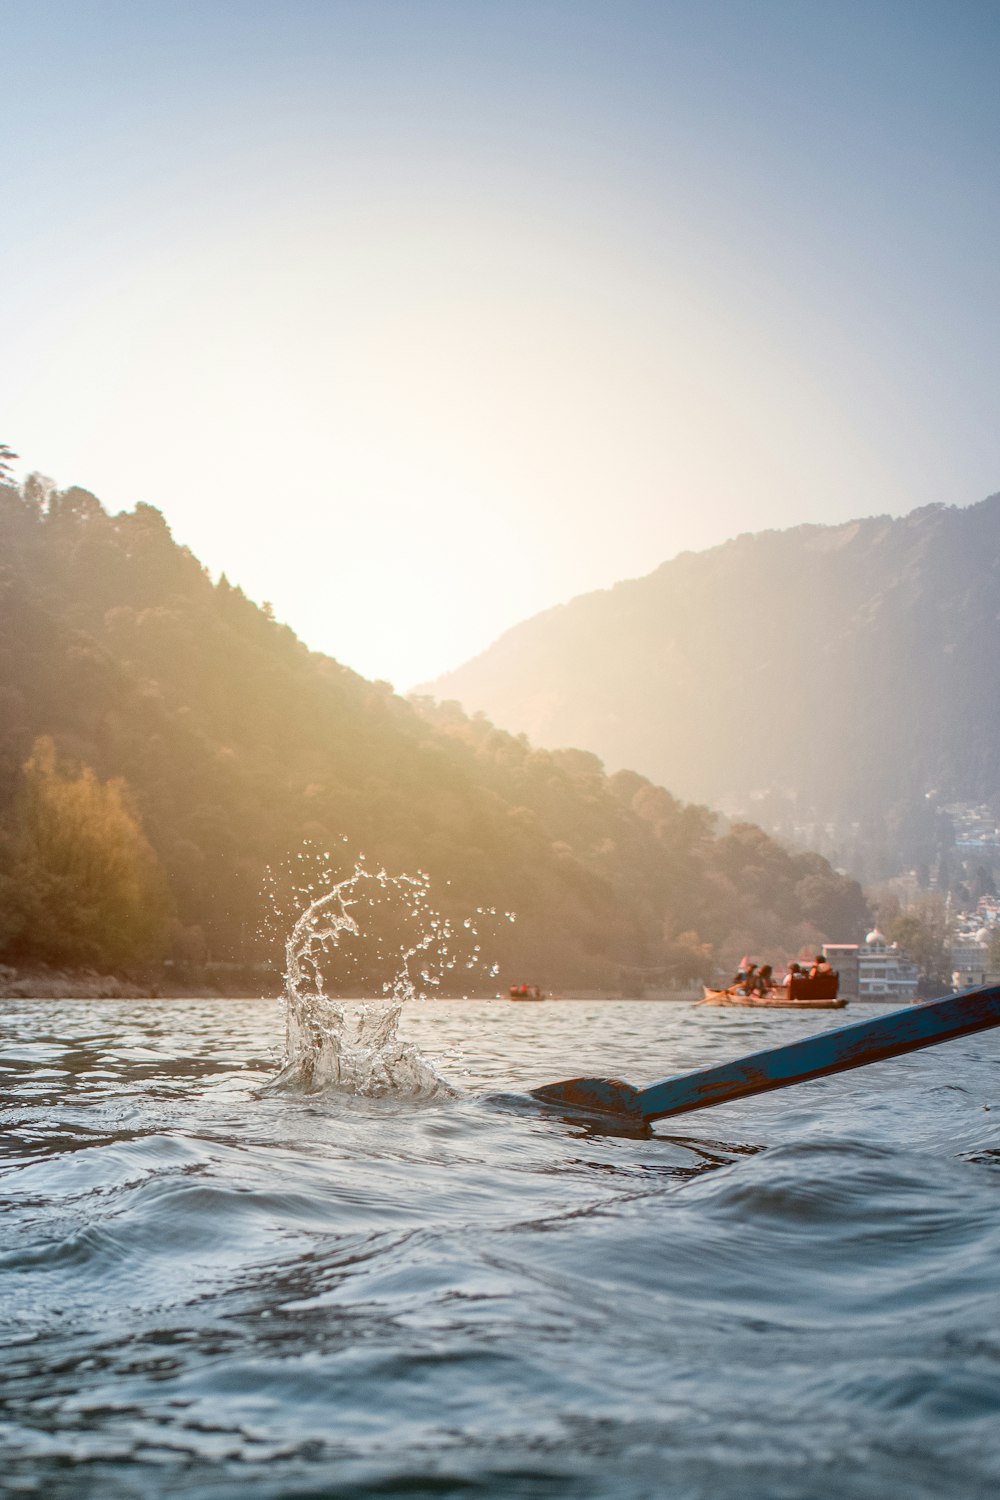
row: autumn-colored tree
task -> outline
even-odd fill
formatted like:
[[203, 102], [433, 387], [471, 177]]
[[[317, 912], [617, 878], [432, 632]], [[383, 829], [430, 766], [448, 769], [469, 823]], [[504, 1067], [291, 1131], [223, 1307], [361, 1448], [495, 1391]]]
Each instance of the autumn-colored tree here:
[[114, 969], [161, 956], [168, 906], [162, 874], [129, 803], [125, 784], [120, 778], [102, 784], [90, 768], [72, 769], [60, 766], [52, 739], [39, 737], [25, 766], [8, 847], [9, 870], [3, 879], [4, 928], [0, 940], [9, 956]]

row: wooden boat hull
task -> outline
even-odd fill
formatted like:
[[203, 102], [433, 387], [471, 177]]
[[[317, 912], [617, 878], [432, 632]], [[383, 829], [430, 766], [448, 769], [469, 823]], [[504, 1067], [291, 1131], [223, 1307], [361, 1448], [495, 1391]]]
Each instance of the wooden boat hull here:
[[705, 986], [703, 1000], [697, 1003], [708, 1006], [727, 1006], [751, 1008], [814, 1009], [845, 1009], [848, 1002], [842, 997], [823, 998], [815, 997], [797, 997], [791, 1000], [781, 988], [766, 997], [735, 994], [727, 990], [712, 990]]

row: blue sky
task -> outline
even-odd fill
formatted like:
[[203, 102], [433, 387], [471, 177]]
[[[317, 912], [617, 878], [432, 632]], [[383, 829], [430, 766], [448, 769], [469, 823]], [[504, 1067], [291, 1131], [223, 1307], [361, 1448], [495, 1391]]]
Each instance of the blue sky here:
[[1000, 487], [1000, 204], [998, 200], [1000, 5], [777, 0], [629, 3], [397, 0], [0, 3], [4, 66], [0, 121], [6, 228], [0, 244], [0, 437], [56, 482], [86, 484], [114, 510], [143, 500], [161, 507], [179, 539], [277, 611], [313, 646], [404, 688], [460, 663], [520, 617], [742, 531], [978, 499]]

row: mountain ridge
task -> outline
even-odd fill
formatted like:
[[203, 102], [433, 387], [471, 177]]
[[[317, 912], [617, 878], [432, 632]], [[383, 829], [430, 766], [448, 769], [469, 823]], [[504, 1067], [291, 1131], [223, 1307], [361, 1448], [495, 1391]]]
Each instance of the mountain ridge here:
[[[918, 822], [917, 802], [928, 793], [989, 799], [1000, 790], [996, 752], [1000, 589], [1000, 493], [967, 507], [926, 505], [900, 518], [884, 515], [740, 535], [703, 552], [682, 552], [646, 575], [586, 594], [520, 623], [477, 657], [429, 685], [432, 694], [453, 699], [544, 746], [571, 742], [593, 749], [611, 769], [628, 764], [688, 797], [743, 816], [766, 799], [784, 799], [787, 814], [766, 824], [788, 835], [794, 824], [835, 824], [839, 856], [867, 878], [893, 873], [874, 847], [895, 817]], [[851, 847], [851, 824], [869, 819], [880, 825], [876, 837]], [[912, 850], [909, 836], [901, 842], [899, 864]], [[826, 753], [834, 735], [841, 749]]]

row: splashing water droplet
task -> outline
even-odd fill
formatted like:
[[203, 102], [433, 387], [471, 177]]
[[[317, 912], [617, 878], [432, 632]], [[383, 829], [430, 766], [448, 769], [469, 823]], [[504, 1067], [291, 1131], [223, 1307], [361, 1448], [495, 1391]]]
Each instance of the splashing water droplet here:
[[[424, 874], [391, 876], [384, 870], [370, 871], [361, 857], [350, 874], [337, 881], [326, 868], [315, 884], [298, 888], [303, 904], [285, 943], [286, 1063], [270, 1087], [312, 1092], [328, 1089], [369, 1097], [391, 1094], [415, 1097], [446, 1097], [459, 1093], [412, 1044], [398, 1038], [398, 1025], [405, 1002], [424, 998], [409, 970], [412, 959], [422, 958], [416, 977], [433, 992], [440, 988], [442, 974], [454, 969], [460, 957], [468, 969], [486, 968], [479, 958], [479, 944], [471, 953], [453, 954], [442, 941], [451, 934], [450, 924], [429, 907], [429, 878]], [[339, 989], [351, 981], [372, 991], [374, 961], [381, 970], [381, 1002], [344, 1002], [326, 995], [325, 975], [335, 974]]]

